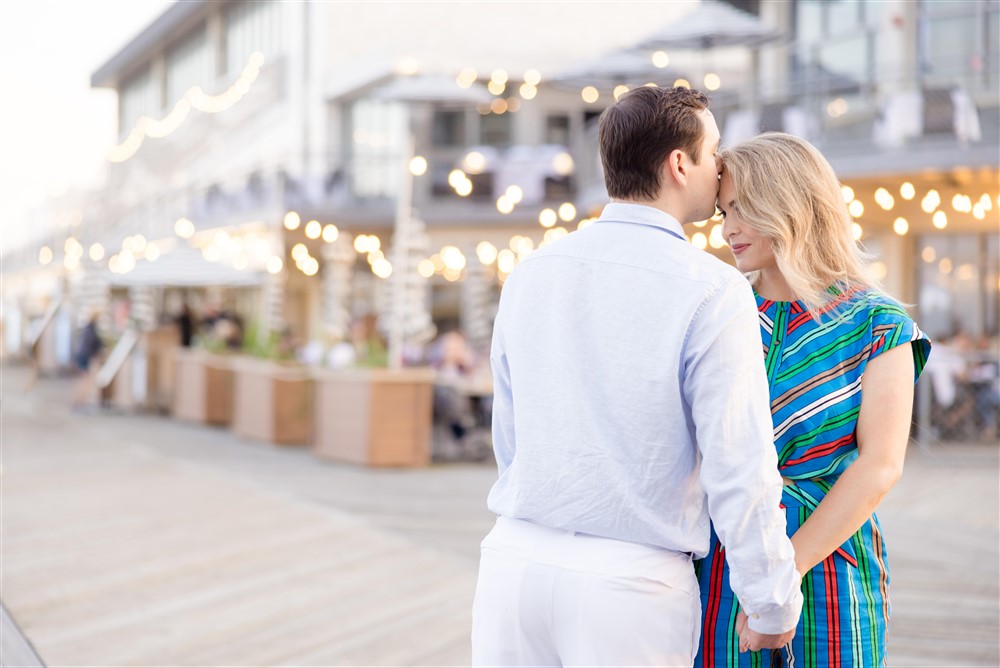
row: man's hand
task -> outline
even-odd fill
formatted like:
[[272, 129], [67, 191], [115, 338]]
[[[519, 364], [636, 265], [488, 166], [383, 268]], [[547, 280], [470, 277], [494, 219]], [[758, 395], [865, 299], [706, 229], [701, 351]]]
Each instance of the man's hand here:
[[795, 628], [780, 634], [763, 634], [752, 630], [749, 626], [746, 614], [741, 610], [737, 613], [736, 628], [739, 635], [739, 652], [756, 651], [763, 649], [778, 649], [791, 642], [795, 634]]

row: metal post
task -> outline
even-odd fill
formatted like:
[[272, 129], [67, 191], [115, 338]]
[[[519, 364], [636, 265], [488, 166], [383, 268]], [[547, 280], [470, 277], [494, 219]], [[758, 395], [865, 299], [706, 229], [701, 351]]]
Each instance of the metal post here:
[[392, 261], [392, 272], [390, 276], [391, 294], [388, 352], [388, 368], [398, 369], [403, 366], [404, 326], [407, 270], [409, 269], [407, 261], [412, 203], [413, 176], [410, 170], [410, 164], [415, 152], [413, 131], [411, 127], [403, 147], [402, 165], [403, 173], [397, 200], [392, 243], [394, 251]]

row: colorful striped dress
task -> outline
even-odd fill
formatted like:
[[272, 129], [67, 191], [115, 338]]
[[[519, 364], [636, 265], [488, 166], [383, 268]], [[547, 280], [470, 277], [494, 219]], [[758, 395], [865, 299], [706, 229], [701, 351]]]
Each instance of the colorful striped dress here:
[[[872, 290], [845, 294], [831, 288], [834, 299], [817, 322], [800, 302], [773, 302], [757, 296], [779, 466], [782, 476], [795, 482], [783, 488], [782, 501], [789, 537], [803, 524], [841, 474], [858, 456], [855, 431], [861, 403], [861, 379], [868, 361], [891, 348], [912, 342], [917, 379], [926, 361], [931, 343], [898, 303]], [[783, 650], [739, 653], [735, 626], [738, 604], [731, 589], [724, 548], [713, 531], [708, 556], [696, 564], [703, 609], [702, 638], [695, 666], [711, 667], [784, 665], [790, 668], [821, 666], [885, 666], [889, 604], [889, 573], [880, 525], [874, 514], [853, 536], [803, 578], [804, 607], [793, 642]]]

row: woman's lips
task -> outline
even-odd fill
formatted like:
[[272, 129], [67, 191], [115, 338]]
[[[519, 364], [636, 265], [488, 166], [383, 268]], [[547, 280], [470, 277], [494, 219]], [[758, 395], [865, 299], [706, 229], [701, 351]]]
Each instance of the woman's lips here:
[[731, 247], [733, 254], [737, 256], [744, 252], [748, 247], [749, 249], [750, 244], [733, 244]]

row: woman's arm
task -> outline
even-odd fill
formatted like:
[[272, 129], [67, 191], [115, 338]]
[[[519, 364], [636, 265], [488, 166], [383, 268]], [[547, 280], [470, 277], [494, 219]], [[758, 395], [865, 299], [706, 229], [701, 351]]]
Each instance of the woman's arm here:
[[914, 391], [914, 366], [912, 344], [898, 346], [869, 361], [862, 378], [862, 400], [856, 430], [859, 456], [840, 477], [808, 519], [792, 537], [797, 568], [802, 576], [825, 559], [859, 529], [898, 480], [902, 472], [911, 421]]

